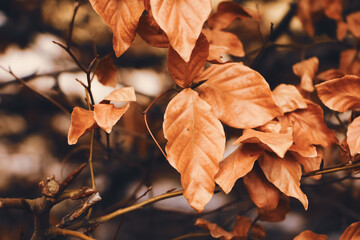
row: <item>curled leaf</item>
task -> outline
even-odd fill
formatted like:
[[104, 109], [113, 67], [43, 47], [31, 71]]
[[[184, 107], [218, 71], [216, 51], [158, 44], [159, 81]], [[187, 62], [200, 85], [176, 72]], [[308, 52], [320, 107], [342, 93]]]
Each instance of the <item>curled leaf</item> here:
[[112, 128], [129, 108], [129, 103], [127, 103], [124, 107], [120, 108], [116, 108], [113, 104], [98, 104], [94, 105], [94, 117], [96, 121], [97, 124], [104, 130], [108, 133], [110, 133], [112, 129]]
[[311, 58], [295, 64], [294, 66], [293, 64], [293, 70], [294, 74], [300, 77], [301, 77], [301, 83], [300, 85], [302, 89], [308, 92], [312, 92], [314, 91], [313, 80], [318, 69], [319, 61], [317, 57], [313, 57]]
[[134, 88], [132, 87], [123, 87], [125, 88], [120, 88], [113, 91], [106, 97], [103, 99], [106, 100], [116, 102], [123, 102], [132, 101], [136, 101], [136, 97]]
[[326, 81], [334, 79], [343, 77], [345, 75], [342, 70], [336, 69], [330, 69], [320, 73], [316, 76], [318, 80], [322, 81]]
[[360, 117], [357, 117], [349, 124], [347, 134], [347, 140], [346, 140], [350, 150], [351, 155], [354, 156], [359, 153], [360, 153]]
[[206, 70], [193, 81], [197, 82], [208, 79], [207, 81], [198, 87], [199, 93], [201, 98], [211, 105], [214, 112], [219, 119], [230, 126], [238, 128], [253, 128], [264, 124], [277, 116], [282, 115], [281, 111], [276, 105], [268, 84], [260, 74], [254, 70], [239, 63], [227, 63], [219, 65], [213, 65]]
[[212, 196], [215, 188], [215, 182], [214, 178], [219, 169], [219, 163], [223, 155], [225, 146], [225, 134], [221, 123], [211, 110], [211, 107], [199, 97], [198, 93], [189, 88], [186, 88], [173, 98], [169, 103], [165, 111], [163, 127], [165, 137], [168, 141], [166, 148], [167, 155], [169, 163], [181, 174], [181, 182], [184, 189], [184, 196], [192, 207], [200, 213]]
[[96, 124], [93, 111], [89, 111], [81, 108], [79, 107], [74, 107], [74, 108], [71, 114], [71, 125], [69, 129], [68, 136], [68, 144], [71, 145], [76, 144], [78, 140], [78, 138], [85, 134], [88, 131], [94, 128], [95, 128]]
[[233, 234], [225, 230], [216, 224], [214, 223], [212, 223], [204, 219], [198, 218], [200, 219], [197, 219], [194, 225], [201, 227], [201, 228], [209, 230], [212, 237], [216, 238], [220, 238], [224, 240], [231, 240], [234, 236]]
[[254, 163], [257, 159], [262, 153], [262, 150], [254, 144], [241, 144], [236, 150], [223, 160], [220, 163], [220, 171], [216, 174], [215, 179], [216, 183], [223, 189], [226, 194], [230, 192], [234, 185], [237, 180], [245, 175], [250, 172], [253, 167]]
[[306, 104], [304, 99], [296, 88], [295, 86], [291, 85], [284, 84], [280, 84], [273, 90], [273, 94], [275, 99], [276, 104], [279, 106], [284, 113], [289, 112], [291, 112], [297, 109], [303, 109], [307, 107], [307, 104]]
[[[309, 230], [307, 230], [300, 233], [300, 234], [296, 236], [293, 240], [326, 240], [329, 238], [325, 235], [321, 234], [317, 234]], [[350, 240], [349, 238], [348, 240]]]
[[357, 222], [353, 223], [348, 227], [346, 229], [343, 233], [340, 238], [340, 240], [356, 240], [360, 238], [360, 222]]
[[102, 59], [99, 63], [99, 64], [96, 68], [95, 73], [97, 77], [99, 82], [106, 86], [115, 87], [117, 83], [118, 75], [118, 69], [115, 65], [114, 63], [111, 55], [108, 55]]

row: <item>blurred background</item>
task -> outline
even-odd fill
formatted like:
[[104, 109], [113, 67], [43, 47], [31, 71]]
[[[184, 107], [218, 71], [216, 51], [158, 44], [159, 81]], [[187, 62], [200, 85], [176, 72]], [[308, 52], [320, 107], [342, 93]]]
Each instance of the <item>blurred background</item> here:
[[[110, 152], [107, 146], [105, 132], [97, 131], [95, 135], [94, 160], [95, 178], [102, 200], [94, 210], [94, 215], [104, 214], [126, 206], [152, 186], [152, 190], [139, 201], [164, 193], [174, 188], [181, 189], [180, 176], [168, 163], [157, 148], [145, 128], [142, 112], [154, 98], [175, 85], [167, 71], [166, 62], [167, 49], [150, 47], [139, 35], [126, 53], [118, 58], [113, 57], [112, 32], [86, 1], [82, 1], [75, 20], [71, 49], [83, 65], [87, 67], [97, 53], [101, 59], [110, 53], [118, 70], [118, 86], [134, 86], [137, 94], [137, 101], [114, 128], [110, 136]], [[70, 118], [49, 101], [25, 87], [6, 71], [0, 69], [0, 197], [14, 197], [35, 198], [41, 196], [38, 182], [53, 174], [60, 181], [81, 164], [88, 161], [90, 134], [83, 136], [76, 145], [68, 146], [67, 135], [70, 124]], [[74, 0], [0, 0], [0, 65], [25, 80], [29, 86], [50, 96], [71, 112], [74, 106], [86, 107], [84, 88], [74, 79], [85, 81], [86, 77], [65, 51], [52, 41], [65, 43], [74, 9]], [[226, 30], [236, 34], [243, 44], [246, 56], [242, 58], [224, 55], [224, 59], [243, 62], [261, 73], [273, 88], [281, 83], [298, 84], [300, 80], [292, 73], [292, 65], [301, 60], [302, 56], [309, 57], [316, 56], [320, 59], [319, 71], [338, 67], [340, 51], [357, 46], [353, 38], [346, 38], [343, 42], [336, 41], [336, 23], [322, 14], [317, 15], [315, 23], [315, 39], [307, 36], [297, 15], [297, 1], [285, 0], [235, 1], [253, 10], [257, 18], [236, 21]], [[93, 234], [96, 239], [170, 239], [189, 233], [205, 231], [193, 225], [198, 216], [217, 223], [226, 229], [231, 230], [237, 215], [243, 215], [255, 219], [256, 211], [240, 179], [230, 194], [217, 193], [206, 207], [204, 213], [199, 214], [190, 208], [182, 196], [164, 201], [115, 219], [97, 227]], [[328, 176], [317, 182], [305, 178], [302, 189], [307, 194], [310, 203], [308, 211], [304, 211], [298, 200], [291, 199], [291, 211], [282, 223], [259, 223], [265, 226], [268, 239], [291, 239], [302, 231], [308, 229], [318, 233], [329, 235], [329, 240], [337, 239], [350, 223], [360, 221], [359, 184], [354, 180], [325, 184], [329, 181], [342, 177], [346, 172]], [[32, 216], [21, 211], [10, 209], [0, 209], [0, 240], [29, 239], [33, 228]], [[171, 95], [159, 100], [151, 109], [148, 116], [149, 124], [160, 144], [164, 147], [166, 142], [162, 133], [163, 114]], [[51, 213], [51, 223], [56, 224], [65, 215], [77, 206], [79, 202], [68, 200], [56, 206]], [[96, 103], [100, 101], [114, 89], [101, 85], [95, 76], [92, 87]], [[78, 188], [91, 185], [89, 172], [87, 167], [69, 188]], [[235, 150], [231, 143], [241, 134], [240, 130], [225, 127], [228, 139], [226, 155]], [[343, 15], [360, 10], [360, 1], [347, 0]], [[330, 164], [336, 163], [339, 153], [331, 148], [328, 153]], [[262, 50], [265, 42], [269, 40], [286, 47], [269, 47]], [[331, 128], [336, 128], [334, 117], [326, 114], [327, 122]], [[213, 11], [220, 1], [213, 0]], [[211, 239], [209, 236], [195, 239]], [[272, 23], [273, 33], [269, 39]]]

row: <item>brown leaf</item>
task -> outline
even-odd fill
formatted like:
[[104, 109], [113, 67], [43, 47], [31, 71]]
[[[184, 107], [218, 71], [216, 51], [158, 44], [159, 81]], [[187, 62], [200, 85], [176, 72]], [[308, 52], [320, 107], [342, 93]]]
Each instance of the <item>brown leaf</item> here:
[[337, 21], [337, 30], [336, 28], [337, 34], [337, 38], [339, 41], [343, 41], [346, 36], [348, 28], [347, 22], [346, 24], [344, 21]]
[[300, 164], [289, 154], [284, 157], [286, 158], [280, 158], [274, 154], [265, 152], [263, 157], [258, 160], [266, 178], [278, 188], [282, 192], [286, 195], [296, 198], [301, 202], [307, 211], [308, 205], [308, 200], [305, 194], [301, 191], [300, 186], [300, 181], [302, 173]]
[[236, 145], [240, 143], [254, 143], [261, 144], [260, 147], [265, 145], [264, 149], [275, 152], [278, 156], [282, 158], [293, 143], [293, 136], [292, 138], [293, 132], [292, 127], [288, 127], [284, 132], [279, 133], [275, 133], [263, 132], [251, 129], [245, 129], [242, 136], [236, 140], [233, 144]]
[[247, 217], [238, 215], [236, 218], [235, 227], [234, 225], [233, 233], [235, 236], [242, 237], [247, 237], [248, 235], [248, 233], [252, 224], [252, 221], [248, 218]]
[[348, 17], [346, 17], [348, 29], [350, 30], [355, 37], [359, 39], [360, 37], [360, 11], [354, 13], [352, 13], [346, 16]]
[[329, 108], [336, 111], [344, 112], [352, 108], [360, 107], [360, 77], [353, 75], [345, 75], [344, 77], [327, 81], [320, 84], [316, 85], [316, 89], [319, 97], [324, 104]]
[[164, 131], [164, 135], [168, 142], [166, 146], [167, 157], [169, 162], [181, 175], [181, 182], [184, 189], [184, 196], [192, 207], [198, 211], [201, 212], [206, 204], [212, 196], [215, 188], [214, 178], [219, 169], [219, 163], [223, 156], [225, 145], [225, 134], [221, 123], [211, 110], [210, 106], [197, 95], [199, 94], [188, 87], [182, 91], [170, 101], [165, 111], [163, 127]]
[[163, 48], [167, 48], [171, 46], [170, 45], [167, 35], [165, 33], [159, 26], [156, 22], [152, 14], [152, 13], [151, 9], [146, 16], [141, 16], [139, 22], [137, 30], [137, 33], [149, 44], [155, 47]]
[[312, 92], [314, 91], [313, 80], [318, 69], [319, 61], [317, 57], [313, 57], [311, 58], [295, 64], [294, 66], [293, 64], [293, 70], [294, 74], [300, 77], [301, 77], [301, 83], [300, 85], [302, 89], [308, 92]]
[[314, 103], [306, 99], [307, 109], [300, 109], [290, 113], [284, 114], [286, 115], [278, 119], [283, 123], [292, 126], [294, 132], [293, 136], [294, 144], [289, 150], [295, 151], [305, 157], [316, 157], [317, 155], [316, 148], [312, 145], [320, 145], [324, 147], [327, 147], [338, 141], [333, 131], [328, 128], [324, 121], [323, 116], [323, 111], [321, 107]]
[[217, 238], [219, 238], [225, 240], [230, 240], [235, 236], [231, 233], [226, 231], [222, 228], [217, 225], [218, 224], [212, 223], [204, 219], [198, 218], [200, 219], [197, 219], [194, 225], [201, 227], [201, 228], [209, 230], [212, 237]]
[[132, 101], [136, 101], [136, 97], [134, 88], [132, 87], [123, 87], [125, 88], [120, 88], [113, 91], [106, 97], [103, 99], [106, 100], [116, 102], [123, 102]]
[[349, 147], [351, 155], [354, 156], [359, 153], [360, 153], [360, 117], [357, 117], [349, 124], [347, 132], [347, 143]]
[[304, 28], [310, 37], [312, 37], [315, 35], [315, 31], [313, 23], [313, 20], [311, 12], [311, 0], [299, 0], [298, 5], [298, 9], [297, 14]]
[[326, 240], [329, 238], [325, 235], [319, 234], [317, 234], [309, 230], [305, 230], [307, 231], [304, 231], [295, 237], [294, 240]]
[[108, 133], [110, 133], [112, 129], [112, 128], [128, 109], [129, 107], [129, 103], [127, 103], [124, 107], [120, 108], [116, 108], [113, 104], [98, 104], [94, 105], [94, 117], [96, 121], [97, 124], [104, 130]]
[[217, 64], [216, 63], [220, 64], [223, 63], [222, 59], [223, 55], [225, 55], [227, 53], [228, 49], [227, 47], [221, 46], [209, 45], [209, 55], [207, 59], [208, 63], [209, 62]]
[[179, 54], [171, 47], [169, 49], [167, 59], [168, 59], [167, 64], [169, 73], [176, 83], [180, 86], [184, 88], [189, 87], [191, 84], [193, 79], [203, 71], [204, 65], [208, 56], [209, 52], [209, 45], [207, 40], [203, 33], [201, 34], [191, 54], [190, 60], [186, 63]]
[[281, 194], [281, 193], [273, 184], [268, 181], [259, 167], [256, 164], [252, 171], [243, 177], [243, 181], [246, 188], [252, 200], [257, 207], [268, 210], [275, 209], [278, 204]]
[[[317, 152], [317, 156], [313, 157], [304, 157], [299, 154], [295, 152], [292, 153], [299, 163], [304, 167], [304, 171], [307, 172], [318, 170], [320, 169], [320, 167], [323, 157], [323, 153], [320, 147], [318, 147], [316, 148]], [[314, 176], [310, 176], [314, 179], [319, 180], [321, 177], [321, 175], [318, 175]]]
[[341, 70], [337, 69], [331, 69], [324, 71], [320, 73], [316, 76], [318, 80], [322, 81], [326, 81], [331, 80], [336, 78], [340, 78], [344, 76], [345, 75]]
[[203, 29], [203, 32], [208, 40], [210, 45], [215, 46], [219, 46], [227, 48], [226, 54], [227, 53], [228, 53], [235, 56], [241, 57], [245, 56], [245, 53], [243, 49], [243, 45], [242, 43], [235, 34], [229, 32], [225, 32], [220, 30], [214, 29], [213, 30], [209, 29]]
[[251, 18], [251, 14], [240, 5], [236, 3], [229, 1], [222, 1], [224, 2], [220, 2], [217, 8], [217, 12], [213, 14], [209, 17], [208, 22], [209, 26], [213, 28], [214, 29], [224, 29], [230, 26], [231, 23], [237, 19], [242, 19]]
[[163, 0], [150, 0], [151, 7], [154, 18], [163, 31], [167, 34], [170, 44], [179, 55], [187, 62], [189, 62], [192, 51], [201, 32], [204, 23], [208, 17], [211, 11], [211, 0], [200, 0], [196, 1], [186, 0], [175, 0], [171, 1]]
[[250, 172], [253, 167], [254, 163], [257, 159], [262, 153], [262, 150], [254, 144], [242, 144], [233, 152], [230, 155], [220, 162], [220, 171], [216, 174], [215, 179], [216, 183], [221, 187], [226, 194], [230, 192], [234, 185], [237, 180], [245, 175]]
[[272, 209], [258, 208], [258, 212], [259, 220], [263, 221], [272, 222], [279, 222], [284, 220], [286, 216], [286, 214], [290, 212], [290, 199], [286, 195], [282, 195], [276, 207], [277, 208]]
[[79, 107], [74, 107], [74, 108], [71, 115], [71, 125], [69, 129], [68, 136], [68, 144], [71, 145], [76, 144], [78, 140], [78, 138], [85, 134], [88, 131], [94, 128], [95, 128], [96, 124], [93, 111], [89, 111], [81, 108]]
[[336, 21], [341, 21], [342, 19], [342, 0], [322, 0], [324, 8], [324, 11], [327, 17], [335, 20]]
[[340, 238], [340, 240], [358, 240], [360, 237], [360, 222], [357, 222], [353, 223], [348, 227], [346, 229], [343, 233]]
[[114, 63], [111, 55], [108, 55], [102, 59], [99, 63], [99, 64], [96, 68], [95, 73], [97, 77], [99, 82], [106, 86], [115, 87], [117, 83], [118, 75], [118, 69], [115, 65]]
[[217, 117], [229, 126], [239, 128], [253, 128], [264, 124], [277, 116], [282, 115], [281, 111], [276, 105], [268, 84], [262, 76], [257, 72], [239, 63], [227, 63], [219, 65], [213, 65], [207, 69], [199, 76], [193, 82], [209, 79], [198, 88], [200, 97], [210, 104]]
[[106, 24], [112, 29], [113, 33], [113, 45], [116, 56], [118, 57], [124, 53], [127, 50], [134, 39], [136, 33], [136, 29], [141, 15], [145, 9], [144, 4], [144, 0], [120, 0], [122, 1], [114, 0], [89, 0], [93, 8], [103, 19]]
[[303, 109], [307, 107], [303, 97], [302, 97], [300, 93], [296, 88], [295, 86], [291, 85], [284, 84], [280, 84], [273, 90], [273, 94], [275, 99], [276, 104], [279, 106], [284, 113], [289, 112], [291, 112], [297, 109]]
[[342, 51], [340, 55], [340, 62], [339, 64], [340, 70], [347, 74], [354, 75], [360, 75], [360, 62], [359, 55], [355, 49], [347, 49], [349, 50]]

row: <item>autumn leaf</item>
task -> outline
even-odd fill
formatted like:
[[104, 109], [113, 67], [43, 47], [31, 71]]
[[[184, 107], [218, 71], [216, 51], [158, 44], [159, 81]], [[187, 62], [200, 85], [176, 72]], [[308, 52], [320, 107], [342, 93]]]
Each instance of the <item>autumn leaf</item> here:
[[88, 131], [92, 129], [96, 126], [96, 124], [93, 111], [89, 111], [81, 108], [79, 107], [74, 107], [74, 108], [71, 115], [71, 125], [69, 129], [68, 136], [68, 144], [71, 145], [76, 144], [78, 140], [78, 138], [85, 134]]
[[327, 17], [336, 21], [342, 21], [342, 0], [322, 0], [324, 8], [324, 11]]
[[225, 230], [216, 224], [214, 223], [212, 223], [204, 219], [198, 218], [200, 219], [197, 219], [194, 225], [198, 226], [205, 229], [209, 230], [212, 237], [217, 238], [219, 238], [225, 240], [231, 240], [234, 236], [233, 234]]
[[[324, 71], [318, 74], [317, 74], [316, 78], [321, 81], [326, 81], [334, 79], [343, 77], [345, 75], [342, 70], [336, 69], [331, 69]], [[316, 86], [315, 87], [316, 89]]]
[[253, 128], [264, 124], [277, 116], [282, 115], [281, 111], [276, 105], [269, 86], [265, 80], [259, 73], [252, 69], [239, 63], [227, 63], [219, 65], [213, 65], [206, 70], [193, 81], [198, 82], [208, 79], [207, 81], [197, 88], [201, 98], [211, 105], [214, 112], [219, 119], [226, 124], [232, 127], [241, 128]]
[[275, 103], [279, 106], [284, 113], [289, 112], [291, 112], [297, 109], [304, 109], [308, 106], [307, 105], [304, 100], [300, 93], [296, 88], [295, 86], [291, 85], [284, 84], [280, 84], [273, 90], [273, 94], [275, 99]]
[[305, 194], [301, 191], [300, 186], [300, 181], [302, 173], [300, 164], [289, 154], [284, 157], [285, 158], [280, 158], [274, 154], [265, 152], [262, 158], [258, 160], [266, 178], [273, 184], [282, 192], [286, 195], [296, 198], [301, 202], [307, 211], [308, 205], [308, 200]]
[[179, 55], [187, 62], [189, 62], [192, 51], [201, 32], [204, 23], [208, 17], [211, 11], [211, 0], [200, 0], [196, 1], [186, 0], [175, 0], [171, 1], [165, 0], [150, 0], [151, 9], [155, 20], [163, 31], [167, 34], [170, 44]]
[[360, 77], [353, 75], [345, 75], [344, 77], [327, 81], [320, 84], [316, 85], [316, 89], [319, 97], [324, 104], [329, 108], [336, 111], [344, 112], [352, 108], [360, 107], [360, 94], [359, 96], [360, 88]]
[[129, 47], [134, 39], [136, 33], [136, 29], [141, 15], [145, 9], [144, 4], [144, 0], [89, 0], [93, 8], [102, 18], [107, 25], [112, 29], [113, 33], [113, 45], [116, 56], [118, 57], [124, 53]]
[[238, 215], [236, 218], [236, 220], [234, 228], [232, 232], [236, 237], [244, 238], [244, 240], [247, 239], [251, 227], [253, 228], [251, 229], [257, 239], [261, 239], [265, 238], [266, 235], [264, 227], [255, 223], [252, 227], [252, 221], [247, 217]]
[[257, 159], [262, 153], [262, 150], [254, 144], [242, 144], [233, 152], [223, 160], [220, 163], [220, 171], [216, 174], [215, 179], [216, 183], [221, 187], [227, 195], [231, 190], [238, 179], [244, 176], [249, 172], [250, 172], [253, 167], [254, 163]]
[[214, 178], [219, 169], [219, 162], [223, 156], [225, 145], [225, 134], [221, 123], [211, 110], [210, 106], [198, 96], [198, 93], [189, 88], [186, 88], [173, 98], [169, 103], [165, 111], [163, 127], [165, 137], [168, 141], [166, 147], [167, 157], [169, 162], [181, 175], [181, 182], [184, 189], [184, 196], [192, 207], [198, 211], [201, 212], [206, 204], [212, 196], [215, 186]]
[[114, 63], [111, 55], [108, 55], [102, 59], [99, 63], [99, 64], [96, 68], [95, 73], [97, 77], [99, 82], [106, 86], [115, 87], [116, 87], [118, 76], [118, 70]]
[[337, 29], [336, 27], [337, 38], [339, 41], [343, 41], [346, 36], [348, 28], [348, 26], [346, 22], [342, 21], [337, 21]]
[[351, 155], [354, 156], [359, 153], [360, 153], [360, 117], [357, 117], [349, 124], [347, 132], [347, 143], [349, 147]]
[[347, 49], [349, 50], [342, 51], [340, 55], [340, 59], [339, 66], [340, 70], [347, 74], [352, 75], [360, 75], [360, 62], [358, 52], [357, 53], [356, 49]]
[[129, 103], [127, 103], [124, 107], [120, 108], [116, 108], [113, 104], [98, 104], [94, 105], [94, 117], [97, 124], [104, 130], [108, 133], [110, 133], [112, 129], [112, 128], [128, 109], [129, 107]]
[[107, 96], [103, 99], [106, 100], [116, 102], [123, 102], [132, 101], [136, 101], [136, 97], [134, 88], [132, 87], [123, 87], [125, 88], [120, 88], [113, 91]]
[[243, 177], [243, 181], [251, 199], [258, 208], [269, 210], [274, 209], [277, 207], [281, 194], [281, 193], [273, 184], [268, 181], [261, 170], [258, 165], [255, 165], [253, 169], [247, 174]]
[[[320, 167], [323, 157], [323, 153], [320, 147], [315, 148], [317, 152], [317, 156], [313, 157], [304, 157], [299, 154], [295, 152], [292, 152], [292, 154], [297, 160], [304, 168], [304, 171], [307, 172], [318, 170], [320, 169]], [[321, 175], [314, 175], [316, 176], [311, 176], [311, 178], [318, 180], [321, 178]]]
[[203, 71], [204, 65], [208, 56], [209, 52], [209, 45], [207, 39], [202, 33], [196, 43], [195, 47], [193, 50], [189, 61], [185, 62], [175, 50], [171, 46], [169, 49], [167, 59], [168, 59], [167, 64], [169, 73], [176, 83], [180, 86], [184, 88], [189, 87], [191, 84], [193, 79]]
[[209, 45], [209, 55], [207, 59], [208, 62], [217, 64], [221, 63], [219, 64], [223, 63], [222, 57], [227, 53], [228, 49], [227, 47], [223, 46]]
[[293, 64], [293, 70], [294, 74], [300, 77], [301, 77], [301, 81], [300, 85], [302, 89], [308, 92], [312, 92], [314, 91], [313, 80], [318, 69], [319, 61], [317, 57], [313, 57], [311, 58], [295, 64], [294, 66]]
[[[293, 240], [326, 240], [329, 238], [325, 235], [319, 234], [317, 234], [309, 230], [307, 230], [300, 233], [300, 234], [296, 236]], [[351, 239], [346, 239], [349, 240]]]
[[214, 29], [224, 29], [230, 26], [231, 23], [237, 19], [242, 19], [251, 18], [251, 14], [239, 4], [229, 1], [222, 1], [224, 2], [220, 2], [217, 8], [217, 12], [213, 14], [209, 17], [208, 22], [209, 26], [213, 28]]
[[282, 194], [282, 195], [275, 209], [258, 208], [258, 217], [260, 221], [275, 222], [279, 222], [284, 220], [286, 216], [290, 211], [290, 201], [289, 197], [286, 196]]
[[343, 233], [340, 238], [340, 240], [358, 240], [360, 237], [360, 222], [357, 222], [353, 223], [347, 228], [346, 229]]
[[354, 13], [348, 14], [346, 18], [347, 22], [347, 25], [349, 29], [355, 37], [359, 39], [360, 37], [360, 11]]

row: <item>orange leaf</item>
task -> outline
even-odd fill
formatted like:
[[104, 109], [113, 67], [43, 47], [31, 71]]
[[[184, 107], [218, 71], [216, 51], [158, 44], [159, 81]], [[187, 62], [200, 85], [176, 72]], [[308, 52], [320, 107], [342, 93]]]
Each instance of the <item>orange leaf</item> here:
[[255, 145], [251, 144], [241, 144], [238, 148], [222, 161], [220, 163], [220, 171], [216, 174], [215, 179], [216, 183], [223, 189], [226, 194], [230, 192], [234, 185], [237, 180], [245, 175], [250, 172], [253, 167], [254, 163], [257, 159], [262, 153], [261, 149]]
[[258, 212], [259, 220], [263, 221], [274, 222], [279, 222], [284, 220], [286, 216], [286, 214], [290, 212], [290, 199], [286, 195], [282, 195], [276, 207], [277, 208], [271, 209], [258, 208]]
[[336, 21], [341, 21], [342, 19], [342, 0], [322, 0], [324, 8], [324, 11], [327, 17], [328, 17], [335, 20]]
[[244, 216], [239, 216], [239, 214], [236, 218], [235, 227], [234, 225], [233, 233], [235, 236], [242, 237], [247, 237], [248, 235], [248, 233], [252, 224], [252, 221], [248, 218]]
[[346, 36], [348, 28], [348, 26], [346, 22], [342, 21], [337, 21], [337, 30], [336, 28], [337, 34], [337, 38], [339, 41], [343, 41]]
[[349, 124], [347, 132], [347, 143], [349, 147], [351, 155], [354, 156], [359, 153], [360, 153], [360, 117], [357, 117]]
[[211, 15], [208, 20], [209, 26], [213, 28], [214, 29], [224, 29], [230, 26], [230, 25], [234, 20], [239, 19], [251, 18], [251, 16], [247, 10], [246, 10], [241, 6], [240, 5], [230, 1], [226, 1], [219, 3], [216, 13]]
[[136, 97], [134, 88], [132, 87], [123, 87], [125, 88], [120, 88], [113, 91], [106, 97], [103, 99], [105, 100], [117, 102], [123, 102], [132, 101], [136, 101]]
[[311, 13], [311, 0], [299, 0], [298, 5], [298, 10], [297, 14], [302, 23], [303, 26], [306, 31], [310, 37], [313, 37], [315, 33], [312, 16]]
[[213, 30], [209, 29], [203, 29], [203, 32], [208, 40], [210, 44], [210, 46], [217, 46], [224, 47], [228, 50], [225, 52], [235, 56], [241, 57], [245, 56], [245, 53], [243, 49], [243, 45], [242, 43], [235, 34], [229, 32], [225, 32], [220, 30], [214, 29]]
[[103, 19], [108, 26], [112, 29], [113, 33], [113, 45], [116, 56], [118, 57], [124, 53], [127, 50], [134, 39], [136, 33], [136, 29], [141, 15], [145, 9], [144, 4], [144, 0], [89, 0], [93, 8]]
[[313, 80], [317, 71], [318, 71], [318, 67], [319, 61], [317, 57], [313, 57], [311, 58], [295, 64], [294, 66], [293, 64], [293, 70], [294, 74], [300, 77], [301, 77], [301, 83], [300, 85], [302, 89], [308, 92], [312, 92], [314, 91]]
[[270, 150], [276, 153], [279, 157], [283, 157], [287, 151], [293, 143], [293, 132], [291, 127], [287, 127], [289, 128], [284, 129], [284, 132], [275, 133], [263, 132], [251, 129], [245, 129], [242, 136], [236, 140], [233, 144], [236, 145], [240, 143], [254, 143], [261, 144], [266, 150]]
[[305, 194], [301, 191], [300, 186], [300, 181], [302, 173], [300, 164], [290, 155], [286, 155], [285, 158], [280, 158], [274, 154], [265, 152], [263, 157], [258, 160], [266, 178], [278, 188], [282, 192], [286, 195], [296, 198], [301, 202], [307, 211], [308, 205], [308, 200]]
[[114, 63], [111, 55], [108, 55], [102, 59], [99, 64], [96, 68], [95, 73], [97, 77], [99, 82], [106, 86], [108, 86], [115, 87], [117, 83], [118, 73], [118, 69], [115, 65]]
[[342, 51], [340, 55], [340, 61], [339, 66], [340, 70], [347, 74], [356, 75], [360, 75], [360, 63], [359, 56], [356, 50], [354, 49], [347, 49], [349, 50]]
[[174, 0], [170, 1], [164, 0], [150, 0], [151, 7], [154, 18], [163, 31], [167, 34], [170, 44], [179, 55], [187, 62], [189, 62], [192, 51], [201, 32], [204, 23], [208, 17], [211, 11], [211, 0], [199, 0], [195, 1], [187, 0]]
[[113, 104], [98, 104], [94, 105], [94, 117], [98, 125], [104, 130], [108, 133], [110, 133], [112, 129], [112, 128], [128, 109], [129, 107], [129, 103], [127, 103], [124, 107], [120, 108], [116, 108]]
[[284, 113], [289, 112], [291, 112], [297, 109], [303, 109], [307, 107], [307, 106], [303, 98], [300, 93], [296, 88], [295, 86], [291, 85], [284, 84], [280, 84], [273, 90], [273, 94], [275, 99], [276, 104], [281, 108]]
[[169, 163], [181, 174], [181, 182], [184, 189], [184, 196], [192, 207], [198, 211], [201, 212], [206, 204], [212, 197], [215, 186], [214, 178], [219, 169], [219, 162], [223, 156], [225, 145], [225, 137], [224, 130], [221, 123], [211, 110], [211, 107], [199, 97], [198, 93], [189, 88], [182, 90], [182, 91], [170, 101], [165, 111], [163, 127], [164, 131], [164, 135], [168, 142], [166, 146], [166, 150]]
[[219, 65], [213, 65], [207, 69], [199, 76], [193, 82], [209, 79], [198, 88], [200, 97], [210, 104], [217, 117], [229, 126], [239, 128], [253, 128], [264, 124], [277, 116], [282, 115], [281, 111], [276, 105], [268, 84], [265, 80], [259, 73], [252, 69], [239, 63], [227, 63]]
[[360, 77], [353, 75], [345, 75], [344, 77], [327, 81], [320, 84], [316, 85], [316, 89], [319, 97], [324, 104], [329, 108], [336, 111], [344, 112], [352, 108], [360, 107]]
[[[342, 70], [336, 69], [330, 69], [325, 71], [324, 71], [320, 73], [315, 77], [321, 81], [326, 81], [331, 80], [336, 78], [340, 78], [344, 76], [345, 75]], [[316, 89], [316, 86], [315, 87]]]
[[[309, 230], [305, 230], [307, 231], [304, 231], [295, 237], [294, 240], [326, 240], [329, 238], [325, 235], [319, 234], [317, 234]], [[348, 238], [347, 240], [349, 240]]]
[[184, 88], [189, 87], [191, 84], [193, 79], [202, 72], [205, 63], [209, 53], [209, 45], [207, 40], [203, 33], [201, 34], [191, 54], [190, 60], [186, 63], [177, 52], [171, 47], [169, 48], [168, 55], [168, 59], [167, 64], [169, 73], [178, 85]]
[[139, 22], [137, 30], [137, 33], [149, 44], [155, 47], [166, 48], [170, 46], [168, 38], [164, 31], [162, 30], [156, 22], [154, 18], [153, 17], [151, 9], [146, 16], [141, 16]]
[[207, 59], [208, 62], [215, 63], [223, 63], [222, 59], [221, 58], [227, 53], [228, 49], [228, 48], [223, 46], [209, 45], [209, 55]]
[[[317, 152], [317, 156], [313, 157], [304, 157], [299, 154], [295, 152], [292, 153], [297, 160], [304, 168], [305, 172], [315, 171], [316, 170], [320, 169], [320, 167], [323, 157], [323, 153], [321, 149], [321, 148], [318, 147], [316, 148]], [[321, 175], [318, 175], [314, 176], [310, 176], [314, 179], [319, 180], [321, 177]]]
[[281, 194], [281, 193], [273, 184], [268, 181], [260, 169], [256, 164], [252, 171], [243, 177], [243, 181], [246, 188], [251, 198], [255, 205], [259, 208], [270, 210], [275, 209], [278, 204]]
[[71, 125], [68, 134], [68, 144], [71, 145], [76, 144], [78, 140], [78, 138], [85, 134], [88, 131], [94, 128], [95, 128], [96, 124], [93, 111], [89, 111], [81, 108], [79, 107], [74, 107], [71, 116]]
[[354, 13], [348, 14], [346, 18], [347, 22], [347, 25], [349, 29], [356, 38], [360, 38], [360, 11]]
[[346, 229], [343, 233], [340, 238], [340, 240], [358, 240], [360, 237], [360, 222], [357, 222], [353, 223], [347, 228]]
[[306, 99], [307, 109], [300, 109], [290, 113], [285, 114], [285, 116], [278, 118], [282, 123], [293, 126], [294, 135], [293, 135], [294, 145], [289, 149], [297, 152], [305, 157], [316, 157], [317, 155], [316, 148], [312, 145], [320, 145], [324, 147], [328, 147], [332, 144], [337, 142], [337, 139], [333, 131], [328, 128], [324, 121], [323, 116], [323, 111], [321, 107], [314, 103]]
[[215, 223], [212, 223], [204, 219], [198, 218], [200, 219], [197, 219], [194, 225], [198, 226], [205, 229], [209, 230], [212, 237], [217, 238], [219, 238], [225, 240], [230, 240], [235, 236], [231, 233], [226, 231]]

